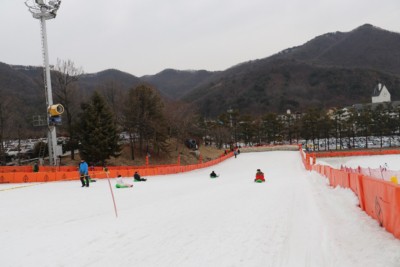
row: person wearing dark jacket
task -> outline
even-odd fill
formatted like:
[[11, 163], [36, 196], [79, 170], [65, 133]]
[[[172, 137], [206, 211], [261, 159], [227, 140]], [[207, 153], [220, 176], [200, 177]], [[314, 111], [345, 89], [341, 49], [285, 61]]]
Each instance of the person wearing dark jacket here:
[[38, 162], [35, 162], [33, 168], [33, 172], [39, 172], [39, 167]]
[[213, 170], [210, 174], [210, 178], [214, 178], [218, 177], [218, 176]]
[[134, 181], [145, 181], [148, 179], [142, 178], [141, 177], [137, 171], [134, 173]]
[[79, 165], [79, 171], [80, 179], [82, 183], [82, 187], [89, 187], [89, 181], [88, 168], [88, 164], [82, 159]]

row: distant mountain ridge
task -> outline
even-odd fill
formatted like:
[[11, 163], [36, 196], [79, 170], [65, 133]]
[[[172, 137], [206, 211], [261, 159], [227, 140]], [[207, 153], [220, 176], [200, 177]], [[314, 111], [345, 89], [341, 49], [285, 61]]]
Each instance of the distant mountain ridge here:
[[213, 76], [216, 72], [212, 72], [204, 70], [192, 71], [185, 71], [170, 69], [166, 69], [154, 75], [148, 75], [141, 77], [141, 81], [142, 80], [154, 85], [157, 88], [165, 95], [172, 99], [179, 99], [183, 95], [188, 93], [192, 90], [197, 86], [201, 85], [204, 81]]
[[83, 76], [79, 78], [78, 84], [80, 88], [91, 93], [95, 90], [108, 85], [106, 83], [114, 83], [123, 90], [127, 90], [134, 87], [138, 85], [143, 82], [139, 78], [128, 73], [124, 72], [114, 69], [110, 69], [102, 71], [95, 73], [81, 75]]
[[380, 29], [369, 24], [365, 24], [349, 32], [344, 33], [340, 32], [325, 34], [317, 37], [302, 45], [284, 50], [270, 57], [243, 63], [219, 73], [209, 79], [207, 86], [199, 86], [183, 97], [184, 100], [190, 102], [199, 107], [203, 114], [213, 116], [230, 108], [238, 109], [242, 112], [260, 114], [270, 111], [283, 113], [288, 109], [295, 111], [303, 111], [310, 107], [326, 108], [349, 105], [356, 103], [370, 103], [373, 89], [378, 82], [386, 84], [394, 100], [400, 99], [400, 34]]
[[319, 36], [300, 46], [285, 50], [273, 57], [282, 58], [295, 59], [321, 65], [364, 68], [378, 69], [385, 72], [396, 74], [400, 73], [400, 50], [398, 46], [400, 42], [400, 34], [388, 31], [369, 24], [366, 24], [346, 33], [339, 32], [333, 33], [329, 33]]
[[[107, 88], [106, 83], [114, 83], [122, 89], [127, 90], [141, 83], [151, 84], [166, 98], [188, 102], [197, 107], [206, 116], [215, 116], [231, 108], [238, 109], [242, 113], [263, 114], [267, 112], [285, 112], [287, 108], [296, 111], [302, 111], [310, 107], [319, 107], [324, 108], [370, 102], [372, 90], [378, 82], [384, 83], [390, 91], [393, 100], [400, 100], [400, 34], [375, 27], [369, 24], [365, 24], [351, 31], [328, 33], [316, 37], [302, 45], [286, 49], [274, 55], [261, 59], [240, 63], [224, 71], [212, 72], [204, 70], [188, 71], [166, 69], [156, 74], [139, 77], [114, 69], [109, 69], [96, 73], [83, 75], [78, 84], [81, 90], [89, 93], [98, 88]], [[0, 63], [0, 93], [18, 98], [19, 103], [29, 103], [30, 110], [43, 110], [44, 100], [42, 71], [40, 67], [13, 66]]]

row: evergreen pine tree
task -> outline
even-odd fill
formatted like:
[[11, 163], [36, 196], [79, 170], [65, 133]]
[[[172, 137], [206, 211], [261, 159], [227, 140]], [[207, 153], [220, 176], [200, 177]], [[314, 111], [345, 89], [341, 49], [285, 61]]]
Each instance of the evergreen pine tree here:
[[82, 112], [80, 115], [80, 123], [79, 127], [80, 139], [81, 144], [80, 149], [81, 158], [85, 159], [88, 162], [99, 163], [99, 162], [103, 163], [112, 156], [117, 157], [122, 148], [118, 145], [119, 135], [117, 129], [115, 120], [113, 115], [102, 96], [98, 92], [94, 92], [89, 103], [85, 103], [81, 105]]

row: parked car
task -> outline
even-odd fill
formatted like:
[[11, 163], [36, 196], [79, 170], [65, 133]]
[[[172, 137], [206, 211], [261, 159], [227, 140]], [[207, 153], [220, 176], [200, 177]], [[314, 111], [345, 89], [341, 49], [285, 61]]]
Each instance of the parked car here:
[[19, 154], [19, 150], [16, 148], [10, 148], [6, 150], [7, 157], [8, 155], [11, 158], [17, 158], [18, 154]]

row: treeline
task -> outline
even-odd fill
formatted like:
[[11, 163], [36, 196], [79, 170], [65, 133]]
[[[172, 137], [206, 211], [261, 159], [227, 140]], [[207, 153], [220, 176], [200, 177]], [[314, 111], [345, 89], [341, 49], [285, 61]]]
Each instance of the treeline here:
[[[197, 144], [214, 145], [220, 148], [227, 144], [234, 146], [239, 144], [254, 145], [262, 144], [295, 143], [302, 141], [319, 144], [319, 140], [334, 138], [341, 148], [342, 140], [354, 147], [355, 137], [365, 137], [365, 148], [369, 136], [380, 136], [382, 145], [383, 136], [398, 135], [400, 126], [400, 109], [389, 104], [376, 106], [366, 105], [360, 108], [340, 109], [328, 112], [322, 109], [311, 109], [302, 113], [289, 113], [283, 114], [269, 113], [259, 116], [244, 114], [239, 110], [230, 109], [214, 117], [204, 117], [194, 106], [164, 99], [154, 87], [144, 84], [126, 90], [113, 80], [99, 86], [95, 92], [88, 96], [78, 89], [77, 82], [83, 73], [81, 69], [75, 67], [72, 61], [59, 61], [52, 76], [53, 84], [54, 102], [64, 105], [63, 124], [57, 128], [57, 135], [69, 137], [66, 147], [71, 153], [71, 159], [75, 158], [74, 151], [79, 148], [80, 156], [91, 162], [102, 163], [111, 157], [119, 157], [121, 150], [120, 133], [125, 132], [129, 136], [128, 141], [131, 153], [130, 157], [133, 161], [139, 152], [141, 157], [147, 153], [155, 154], [168, 153], [173, 149], [180, 150], [187, 139], [195, 139]], [[9, 131], [18, 124], [11, 119], [12, 108], [5, 97], [0, 102], [0, 151], [4, 155], [4, 141], [8, 139], [24, 139], [31, 138], [29, 131], [23, 131], [21, 127], [17, 127], [18, 131]], [[169, 139], [177, 139], [176, 146], [171, 148]]]
[[[316, 109], [310, 109], [303, 113], [290, 113], [284, 114], [268, 113], [257, 118], [246, 115], [241, 115], [237, 112], [231, 111], [221, 115], [217, 121], [204, 122], [204, 126], [207, 130], [224, 127], [229, 131], [228, 138], [237, 144], [239, 142], [247, 145], [293, 143], [299, 143], [310, 144], [319, 151], [321, 142], [325, 144], [324, 149], [328, 149], [327, 145], [329, 141], [333, 139], [337, 149], [348, 148], [353, 148], [360, 144], [361, 139], [363, 142], [362, 147], [368, 148], [368, 141], [371, 136], [379, 138], [381, 148], [383, 144], [384, 137], [390, 137], [399, 136], [400, 130], [400, 106], [393, 106], [392, 103], [383, 103], [376, 105], [367, 104], [362, 106], [332, 110]], [[227, 143], [225, 138], [221, 143]]]

